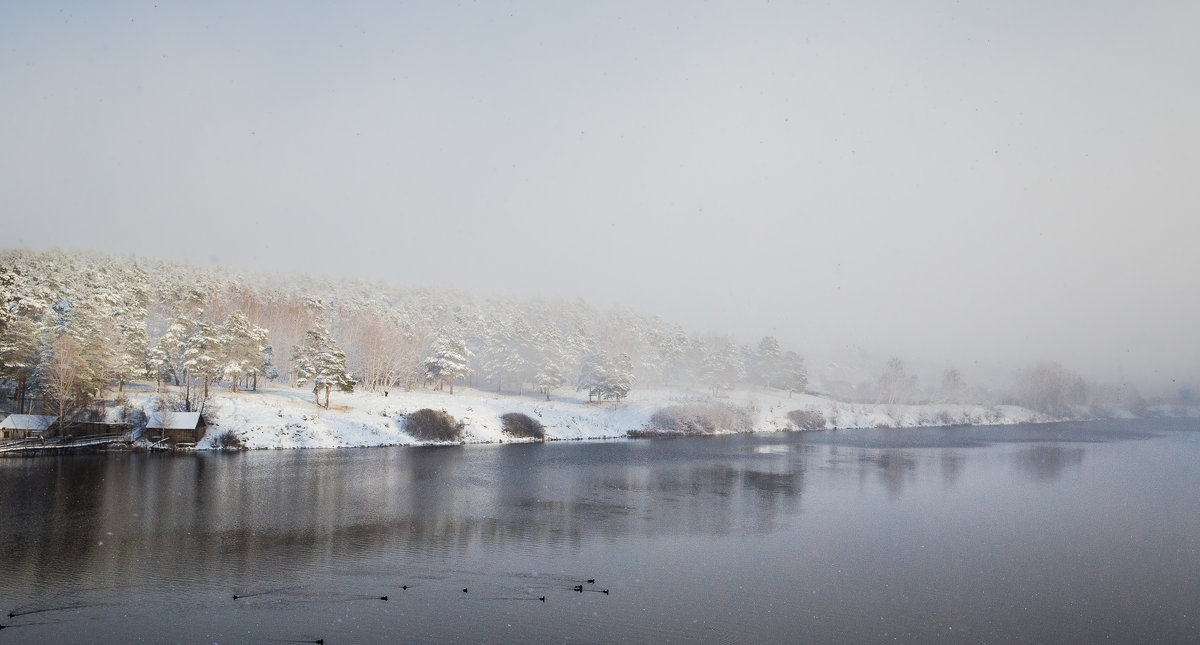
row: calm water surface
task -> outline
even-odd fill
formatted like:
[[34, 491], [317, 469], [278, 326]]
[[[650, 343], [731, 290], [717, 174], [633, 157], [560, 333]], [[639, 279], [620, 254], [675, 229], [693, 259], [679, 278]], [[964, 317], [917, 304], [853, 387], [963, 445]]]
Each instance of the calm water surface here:
[[171, 642], [203, 643], [538, 642], [826, 642], [993, 643], [1200, 642], [1200, 422], [1193, 420], [761, 435], [661, 441], [348, 450], [0, 459], [0, 643]]

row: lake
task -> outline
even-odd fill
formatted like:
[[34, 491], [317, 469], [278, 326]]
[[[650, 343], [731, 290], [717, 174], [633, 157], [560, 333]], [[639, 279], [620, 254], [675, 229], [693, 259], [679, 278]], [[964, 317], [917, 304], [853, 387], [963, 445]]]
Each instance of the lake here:
[[0, 624], [0, 643], [171, 642], [200, 643], [544, 642], [767, 643], [818, 642], [997, 643], [1200, 642], [1200, 420], [1146, 420], [998, 427], [869, 430], [636, 441], [162, 455], [125, 454], [0, 459]]

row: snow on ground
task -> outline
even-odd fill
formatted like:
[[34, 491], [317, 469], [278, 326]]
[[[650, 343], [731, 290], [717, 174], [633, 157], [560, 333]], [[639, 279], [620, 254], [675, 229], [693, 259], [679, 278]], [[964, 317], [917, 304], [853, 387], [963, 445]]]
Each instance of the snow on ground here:
[[[204, 412], [210, 428], [196, 448], [213, 449], [217, 437], [228, 430], [238, 437], [246, 448], [258, 449], [363, 447], [393, 445], [424, 445], [432, 442], [417, 440], [405, 432], [403, 415], [424, 408], [443, 410], [465, 424], [463, 436], [467, 443], [518, 441], [502, 433], [501, 414], [518, 411], [541, 421], [549, 440], [613, 439], [625, 437], [628, 431], [649, 428], [652, 413], [666, 406], [714, 402], [707, 390], [652, 388], [634, 390], [623, 403], [589, 403], [582, 393], [569, 392], [552, 395], [550, 401], [537, 394], [498, 393], [457, 386], [454, 394], [422, 389], [411, 391], [332, 393], [328, 411], [315, 403], [311, 391], [268, 386], [255, 392], [212, 391]], [[845, 403], [811, 395], [793, 395], [775, 390], [741, 389], [714, 400], [747, 410], [757, 431], [781, 431], [795, 428], [787, 416], [790, 410], [811, 410], [821, 413], [829, 429], [887, 427], [1012, 424], [1054, 420], [1021, 407], [954, 404], [895, 405]], [[151, 413], [155, 405], [152, 391], [128, 392], [131, 403]]]

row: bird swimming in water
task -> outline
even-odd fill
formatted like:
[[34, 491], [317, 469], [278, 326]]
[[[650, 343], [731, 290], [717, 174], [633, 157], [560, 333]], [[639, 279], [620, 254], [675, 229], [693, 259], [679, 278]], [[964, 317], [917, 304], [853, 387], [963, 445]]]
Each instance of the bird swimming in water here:
[[587, 582], [589, 584], [595, 584], [595, 579], [588, 579]]
[[584, 590], [583, 589], [582, 585], [576, 585], [573, 589], [578, 592], [582, 592]]

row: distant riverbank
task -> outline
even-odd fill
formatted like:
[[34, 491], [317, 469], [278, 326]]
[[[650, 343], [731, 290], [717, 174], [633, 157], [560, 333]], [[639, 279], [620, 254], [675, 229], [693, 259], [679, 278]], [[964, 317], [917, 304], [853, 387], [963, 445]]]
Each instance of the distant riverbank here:
[[[314, 404], [311, 392], [285, 388], [265, 388], [255, 392], [213, 392], [203, 411], [209, 429], [195, 447], [201, 450], [219, 448], [218, 438], [229, 433], [244, 449], [338, 448], [401, 445], [437, 445], [406, 432], [405, 415], [426, 408], [446, 412], [462, 425], [461, 443], [475, 444], [520, 441], [504, 432], [501, 416], [508, 413], [526, 414], [543, 426], [546, 440], [600, 440], [626, 438], [633, 432], [640, 437], [678, 434], [663, 426], [655, 413], [667, 409], [686, 416], [694, 410], [724, 409], [739, 422], [733, 427], [722, 427], [719, 420], [698, 433], [764, 432], [800, 430], [1035, 423], [1059, 420], [1018, 406], [935, 403], [915, 405], [862, 404], [841, 402], [818, 396], [760, 389], [738, 389], [716, 399], [706, 390], [679, 388], [636, 389], [625, 401], [596, 403], [573, 392], [546, 398], [535, 394], [497, 393], [459, 386], [453, 394], [422, 389], [409, 391], [334, 393], [329, 410]], [[153, 410], [154, 392], [129, 392], [130, 404]]]
[[[267, 386], [257, 391], [212, 391], [202, 410], [207, 429], [194, 447], [200, 451], [230, 447], [256, 449], [340, 448], [409, 445], [480, 444], [534, 440], [507, 434], [502, 417], [514, 412], [541, 426], [546, 441], [606, 440], [707, 434], [888, 428], [1005, 425], [1067, 421], [1018, 406], [935, 403], [910, 405], [848, 403], [810, 394], [796, 394], [759, 388], [734, 390], [716, 398], [707, 390], [683, 388], [649, 388], [636, 390], [622, 402], [591, 402], [574, 391], [546, 398], [535, 394], [499, 393], [458, 386], [453, 394], [430, 390], [334, 393], [328, 410], [314, 403], [311, 391]], [[425, 408], [447, 413], [462, 429], [454, 441], [427, 441], [408, 430], [407, 415]], [[125, 390], [126, 406], [152, 417], [160, 396], [149, 385], [135, 385]], [[1196, 408], [1151, 408], [1154, 416], [1200, 416]], [[147, 439], [145, 430], [134, 428], [132, 448], [167, 447]], [[1127, 411], [1108, 416], [1133, 417]]]

